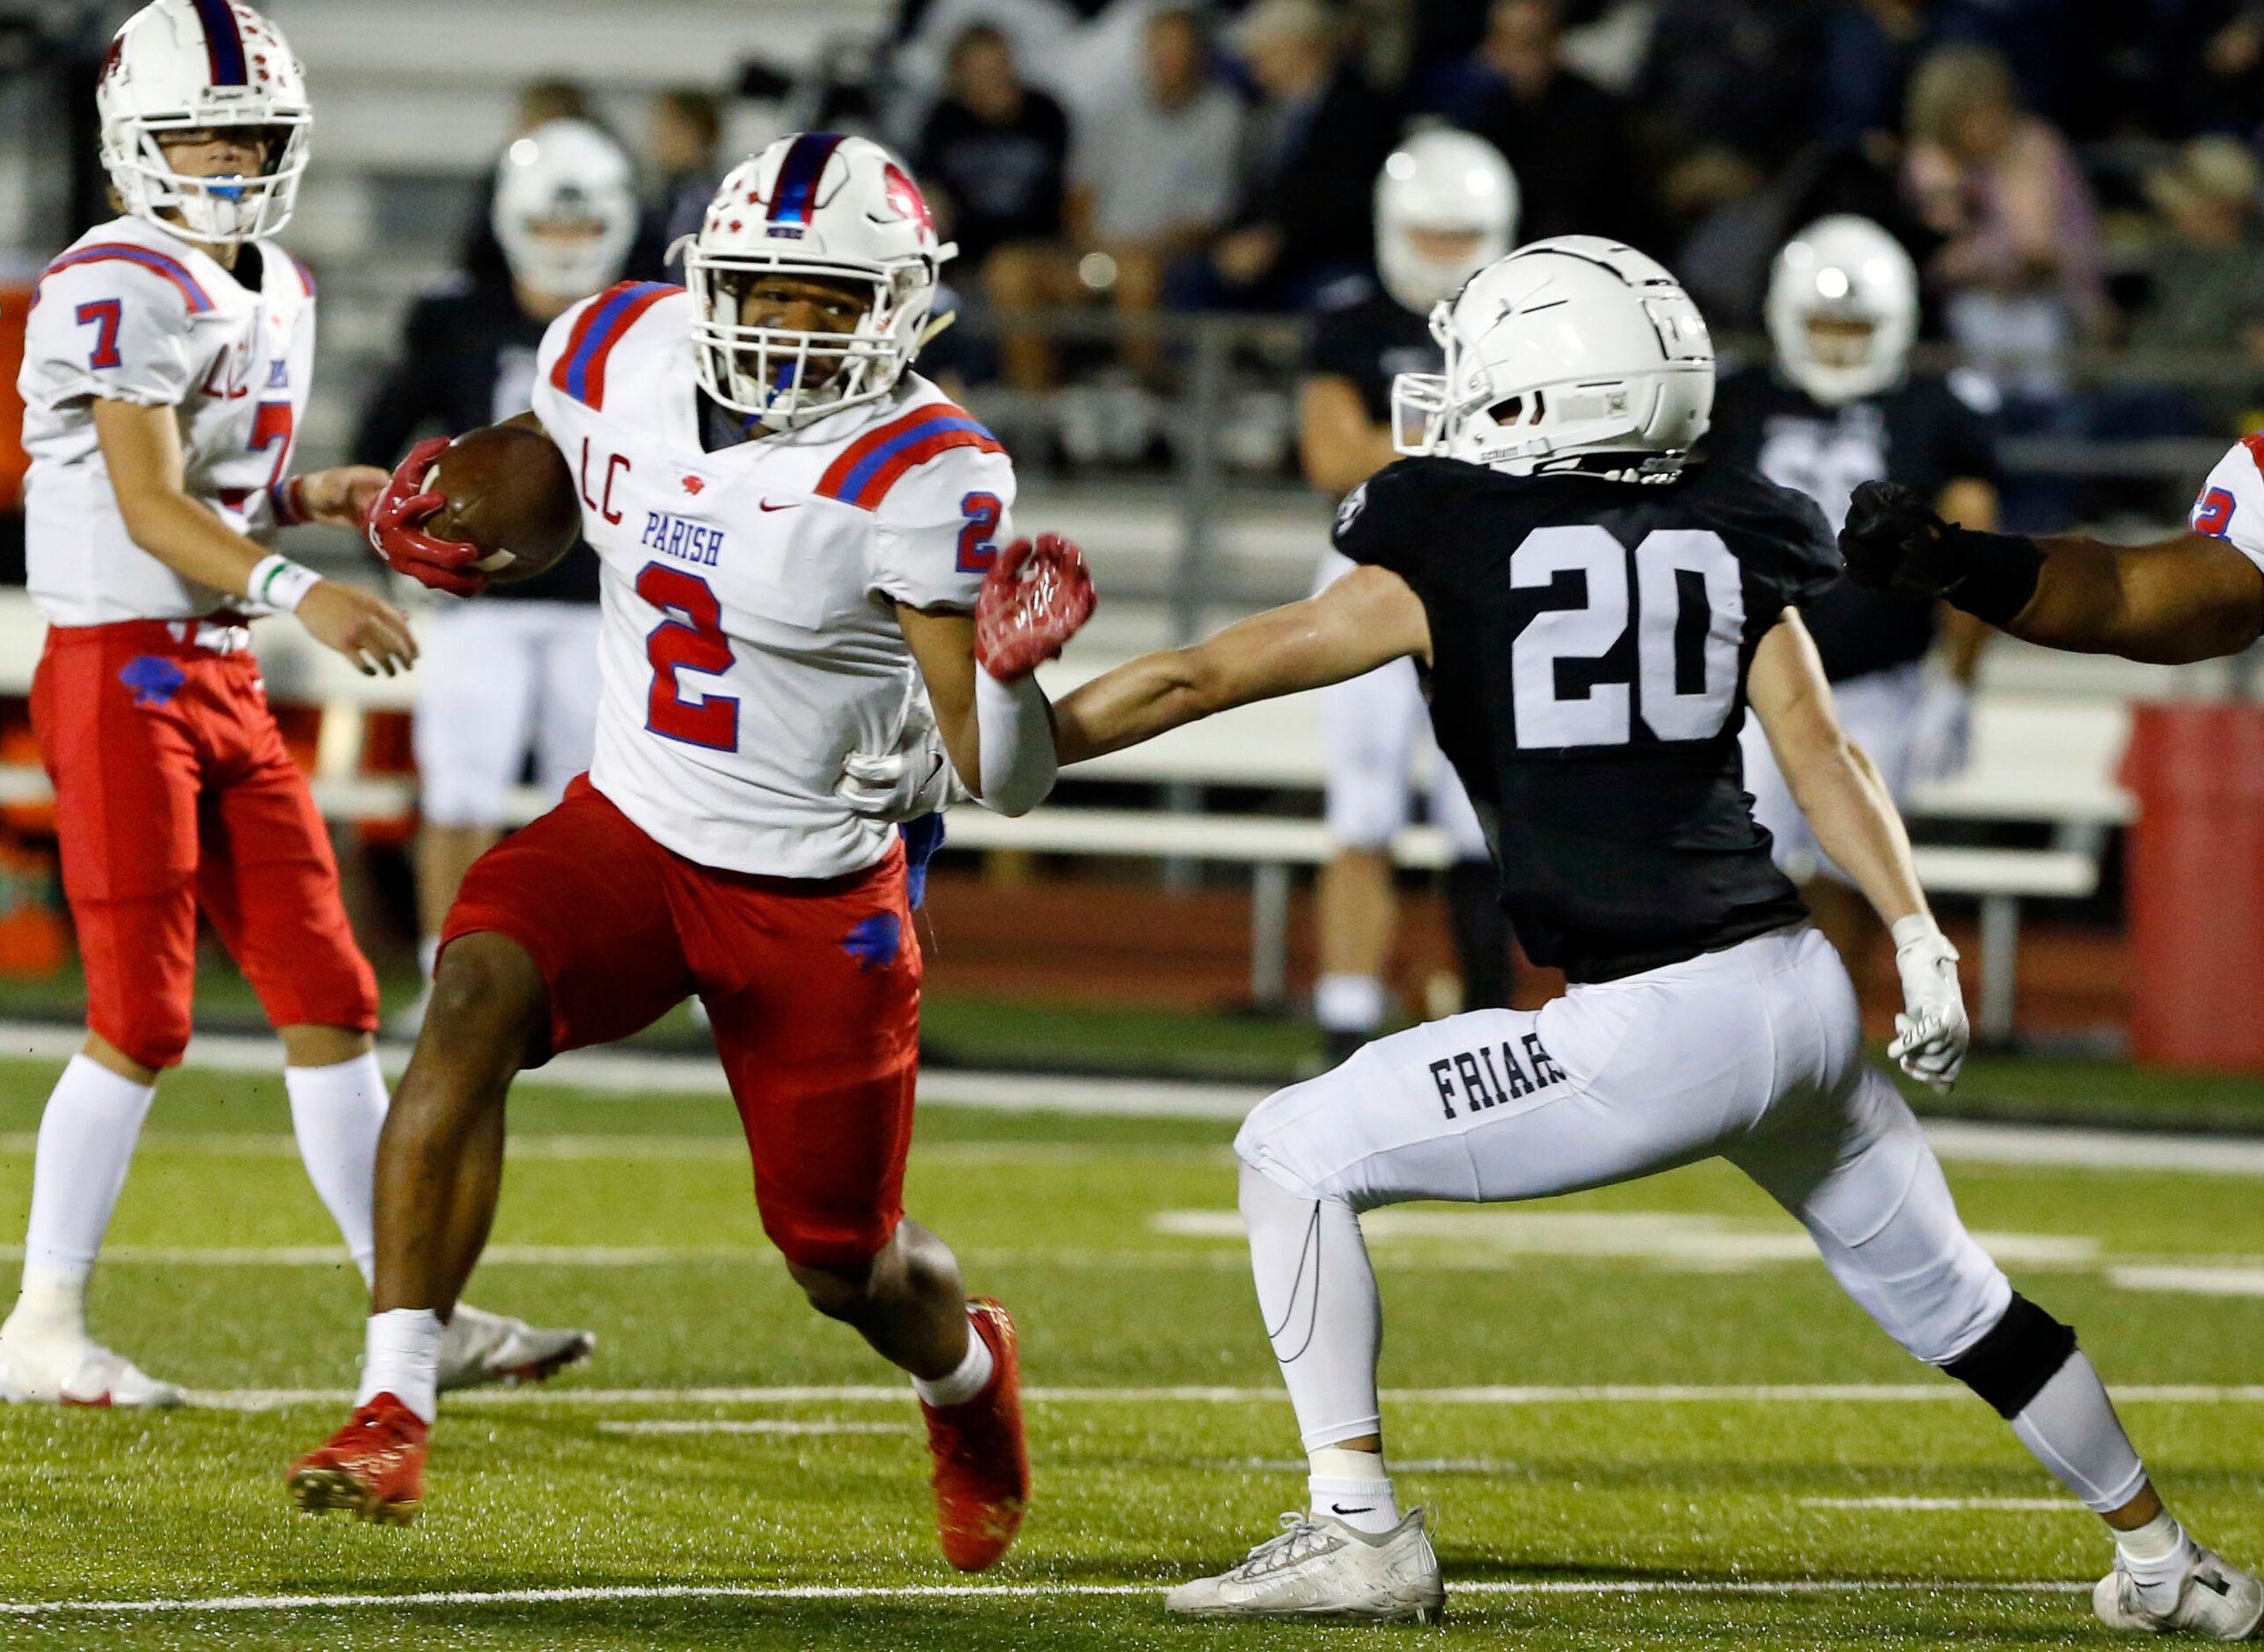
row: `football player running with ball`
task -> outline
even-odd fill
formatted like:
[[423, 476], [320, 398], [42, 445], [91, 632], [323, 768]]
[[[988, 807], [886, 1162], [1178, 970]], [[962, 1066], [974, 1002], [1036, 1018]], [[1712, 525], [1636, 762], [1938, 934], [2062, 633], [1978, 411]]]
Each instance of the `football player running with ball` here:
[[[372, 1167], [387, 1097], [372, 1048], [375, 977], [350, 933], [326, 826], [276, 728], [249, 645], [248, 614], [282, 610], [365, 673], [405, 669], [417, 654], [404, 618], [387, 603], [269, 552], [272, 530], [304, 521], [352, 524], [385, 483], [384, 471], [357, 466], [291, 475], [290, 453], [311, 376], [315, 298], [311, 277], [271, 239], [291, 219], [311, 121], [301, 66], [272, 22], [233, 0], [158, 0], [129, 18], [110, 47], [97, 90], [102, 156], [121, 216], [87, 232], [42, 274], [26, 329], [23, 368], [29, 590], [50, 625], [31, 694], [34, 727], [55, 793], [64, 883], [85, 965], [89, 1037], [56, 1085], [40, 1122], [19, 1302], [0, 1331], [0, 1399], [106, 1406], [177, 1405], [182, 1392], [92, 1340], [84, 1319], [85, 1288], [162, 1071], [179, 1064], [190, 1033], [197, 917], [203, 910], [256, 990], [284, 1046], [286, 1090], [304, 1161], [359, 1268], [370, 1269]], [[465, 1310], [439, 1357], [443, 1386], [542, 1374], [588, 1352], [589, 1338]]]
[[1315, 597], [1248, 619], [1202, 646], [1140, 659], [1081, 687], [1056, 708], [1063, 763], [1111, 751], [1234, 705], [1338, 682], [1410, 655], [1427, 672], [1435, 734], [1490, 827], [1511, 920], [1535, 960], [1565, 969], [1570, 993], [1538, 1012], [1476, 1011], [1373, 1042], [1336, 1071], [1277, 1093], [1252, 1112], [1235, 1142], [1259, 1302], [1311, 1458], [1310, 1508], [1230, 1571], [1174, 1590], [1170, 1609], [1198, 1616], [1428, 1618], [1443, 1605], [1441, 1575], [1418, 1509], [1402, 1517], [1382, 1456], [1376, 1371], [1381, 1309], [1359, 1214], [1406, 1200], [1513, 1201], [1620, 1182], [1713, 1155], [1734, 1162], [1805, 1224], [1840, 1284], [1913, 1355], [1968, 1384], [2116, 1534], [2116, 1563], [2094, 1600], [2115, 1626], [2243, 1635], [2264, 1611], [2257, 1582], [2190, 1540], [2163, 1507], [2073, 1331], [2019, 1295], [1964, 1227], [1923, 1132], [1893, 1084], [1865, 1064], [1850, 978], [1772, 862], [1739, 782], [1738, 729], [1750, 704], [1824, 850], [1855, 879], [1894, 933], [1907, 1005], [1892, 1051], [1912, 1075], [1946, 1088], [1968, 1036], [1953, 963], [1916, 883], [1904, 829], [1871, 764], [1845, 737], [1797, 607], [1838, 572], [1828, 530], [1813, 503], [1742, 468], [1688, 459], [1709, 418], [1715, 363], [1703, 318], [1666, 269], [1623, 245], [1575, 236], [1535, 244], [1490, 267], [1438, 312], [1445, 376], [1402, 379], [1398, 397], [1425, 424], [1403, 461], [1346, 498], [1335, 542], [1360, 567]]
[[[603, 561], [600, 714], [595, 762], [560, 805], [476, 863], [445, 925], [430, 1012], [379, 1150], [375, 1306], [354, 1420], [291, 1473], [299, 1505], [405, 1519], [417, 1509], [442, 1327], [487, 1236], [502, 1168], [505, 1095], [514, 1074], [562, 1050], [627, 1036], [695, 992], [704, 1001], [750, 1145], [761, 1222], [814, 1308], [847, 1323], [912, 1378], [927, 1414], [943, 1552], [966, 1571], [994, 1563], [1015, 1537], [1029, 1490], [1013, 1324], [1001, 1306], [964, 1298], [951, 1251], [901, 1210], [915, 1081], [920, 960], [900, 834], [836, 795], [847, 757], [918, 741], [906, 713], [926, 693], [956, 774], [990, 808], [1018, 815], [1044, 799], [1056, 771], [1049, 708], [1031, 674], [1090, 614], [1092, 591], [1075, 549], [1053, 539], [1005, 548], [1015, 476], [997, 441], [909, 367], [928, 326], [942, 247], [920, 192], [887, 150], [868, 140], [810, 132], [778, 142], [727, 177], [683, 257], [690, 289], [630, 282], [568, 311], [543, 340], [532, 413], [578, 479], [584, 537]], [[437, 542], [418, 528], [443, 501], [418, 490], [435, 448], [413, 451], [371, 515], [371, 537], [395, 567], [447, 589], [476, 590], [478, 547]], [[950, 778], [943, 765], [911, 771], [906, 787], [940, 808]]]

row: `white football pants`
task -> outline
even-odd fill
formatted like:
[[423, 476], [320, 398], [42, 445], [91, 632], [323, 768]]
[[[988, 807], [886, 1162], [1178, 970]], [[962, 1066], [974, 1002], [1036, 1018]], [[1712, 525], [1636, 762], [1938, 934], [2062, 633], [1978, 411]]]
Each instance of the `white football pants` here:
[[1863, 1063], [1855, 994], [1835, 951], [1806, 925], [1621, 981], [1578, 987], [1536, 1012], [1483, 1009], [1370, 1042], [1334, 1071], [1275, 1093], [1249, 1115], [1237, 1137], [1262, 1312], [1286, 1374], [1308, 1450], [1375, 1432], [1374, 1282], [1356, 1224], [1358, 1211], [1415, 1199], [1487, 1202], [1529, 1199], [1620, 1182], [1715, 1155], [1735, 1163], [1804, 1224], [1840, 1285], [1912, 1355], [1938, 1366], [1963, 1355], [2005, 1314], [2010, 1283], [1966, 1230], [1917, 1121], [1887, 1078]]
[[505, 824], [508, 793], [518, 779], [531, 747], [537, 783], [553, 804], [572, 778], [588, 768], [593, 750], [598, 693], [599, 610], [597, 605], [539, 600], [449, 603], [431, 615], [422, 634], [414, 733], [423, 817], [434, 826], [499, 828]]
[[[1429, 713], [1413, 661], [1401, 658], [1369, 673], [1319, 690], [1321, 723], [1327, 765], [1325, 813], [1331, 837], [1343, 848], [1370, 850], [1384, 849], [1408, 822], [1417, 757], [1428, 754], [1429, 822], [1447, 833], [1458, 859], [1484, 861], [1490, 853], [1477, 817], [1451, 764], [1433, 748]], [[1357, 565], [1331, 551], [1324, 556], [1315, 590], [1324, 589]]]
[[[1916, 662], [1844, 680], [1831, 685], [1833, 702], [1847, 735], [1872, 758], [1899, 809], [1905, 808], [1912, 781], [1916, 714], [1924, 690], [1923, 664]], [[1748, 715], [1740, 734], [1744, 785], [1752, 798], [1754, 818], [1772, 834], [1772, 859], [1786, 875], [1800, 884], [1820, 875], [1852, 888], [1852, 881], [1825, 855], [1777, 764], [1758, 718]]]

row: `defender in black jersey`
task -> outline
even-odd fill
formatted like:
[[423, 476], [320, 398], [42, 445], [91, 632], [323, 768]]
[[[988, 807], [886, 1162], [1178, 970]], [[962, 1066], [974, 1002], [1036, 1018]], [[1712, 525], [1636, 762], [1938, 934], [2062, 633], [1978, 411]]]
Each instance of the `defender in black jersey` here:
[[1963, 1226], [1924, 1136], [1897, 1090], [1866, 1063], [1849, 976], [1773, 864], [1739, 785], [1738, 727], [1752, 709], [1822, 844], [1893, 926], [1907, 1003], [1891, 1051], [1912, 1075], [1946, 1088], [1967, 1042], [1952, 950], [1928, 914], [1900, 820], [1870, 764], [1845, 737], [1798, 609], [1836, 573], [1824, 521], [1813, 503], [1736, 465], [1689, 461], [1711, 404], [1714, 363], [1702, 318], [1668, 273], [1638, 252], [1594, 237], [1529, 245], [1475, 276], [1440, 321], [1446, 373], [1400, 384], [1400, 404], [1423, 419], [1414, 460], [1378, 474], [1339, 508], [1337, 544], [1361, 567], [1308, 601], [1257, 616], [1193, 648], [1148, 656], [1088, 683], [1055, 706], [1060, 759], [1075, 762], [1249, 701], [1327, 684], [1409, 656], [1426, 670], [1435, 735], [1491, 823], [1505, 900], [1529, 949], [1567, 968], [1571, 990], [1537, 1012], [1477, 1010], [1371, 1042], [1335, 1071], [1275, 1094], [1249, 1115], [1235, 1141], [1257, 1293], [1310, 1459], [1310, 1512], [1228, 1571], [1174, 1590], [1168, 1606], [1188, 1615], [1425, 1619], [1440, 1610], [1444, 1588], [1419, 1509], [1403, 1516], [1383, 1466], [1375, 1368], [1381, 1312], [1358, 1213], [1406, 1200], [1513, 1201], [1618, 1182], [1712, 1155], [1735, 1163], [1806, 1225], [1836, 1279], [1910, 1353], [1963, 1380], [2010, 1422], [2040, 1461], [2120, 1534], [2094, 1606], [2112, 1626], [2243, 1635], [2264, 1616], [2264, 1585], [2191, 1542], [2165, 1512], [2072, 1331], [2019, 1294]]
[[[1726, 376], [1719, 387], [1704, 452], [1743, 464], [1814, 499], [1836, 532], [1856, 485], [1890, 477], [1953, 515], [1994, 525], [1998, 479], [1988, 385], [1909, 371], [1908, 357], [1918, 319], [1917, 271], [1894, 238], [1867, 220], [1840, 215], [1807, 226], [1777, 253], [1766, 304], [1774, 360]], [[1843, 576], [1802, 607], [1844, 726], [1877, 766], [1901, 808], [1916, 783], [1954, 774], [1965, 763], [1971, 724], [1972, 685], [1988, 628], [1923, 595], [1870, 590]], [[1804, 899], [1860, 980], [1862, 955], [1879, 937], [1862, 897], [1821, 852], [1757, 729], [1748, 725], [1744, 742], [1747, 786], [1780, 864], [1801, 886]]]
[[[553, 800], [590, 763], [597, 715], [599, 561], [579, 545], [553, 569], [526, 581], [495, 587], [477, 604], [442, 596], [427, 623], [414, 726], [421, 818], [417, 847], [421, 954], [428, 993], [392, 1019], [390, 1030], [414, 1037], [422, 1020], [441, 926], [465, 874], [509, 822], [509, 795], [531, 757], [536, 784]], [[357, 460], [391, 469], [417, 437], [473, 430], [527, 411], [533, 387], [536, 351], [552, 318], [620, 277], [638, 245], [639, 209], [627, 157], [608, 135], [582, 121], [553, 121], [514, 143], [502, 164], [490, 218], [511, 274], [507, 285], [461, 274], [415, 301], [406, 323], [401, 349], [367, 403], [352, 446]]]
[[[1427, 320], [1430, 311], [1513, 244], [1516, 213], [1516, 182], [1498, 152], [1470, 135], [1436, 128], [1418, 134], [1389, 157], [1376, 181], [1377, 272], [1334, 289], [1315, 316], [1299, 406], [1301, 461], [1308, 482], [1335, 501], [1392, 460], [1391, 385], [1402, 373], [1436, 373], [1441, 359]], [[1320, 719], [1327, 759], [1326, 816], [1334, 848], [1316, 888], [1320, 961], [1313, 1005], [1332, 1061], [1340, 1060], [1378, 1032], [1386, 1014], [1385, 981], [1398, 917], [1392, 844], [1410, 818], [1411, 764], [1429, 738], [1425, 703], [1412, 663], [1400, 661], [1323, 692]], [[1483, 832], [1451, 764], [1429, 764], [1428, 822], [1445, 836], [1454, 858], [1441, 880], [1467, 1008], [1509, 1003], [1511, 945]], [[1328, 550], [1315, 574], [1322, 589], [1354, 565]]]

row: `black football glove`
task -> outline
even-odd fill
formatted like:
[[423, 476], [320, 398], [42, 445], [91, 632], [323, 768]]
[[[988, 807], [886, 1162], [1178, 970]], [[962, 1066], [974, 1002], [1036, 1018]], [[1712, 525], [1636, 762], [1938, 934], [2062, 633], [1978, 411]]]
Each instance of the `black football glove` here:
[[1869, 588], [1941, 596], [1958, 586], [1970, 571], [1948, 538], [1949, 527], [1915, 491], [1900, 484], [1875, 480], [1864, 482], [1855, 489], [1837, 541], [1850, 579]]

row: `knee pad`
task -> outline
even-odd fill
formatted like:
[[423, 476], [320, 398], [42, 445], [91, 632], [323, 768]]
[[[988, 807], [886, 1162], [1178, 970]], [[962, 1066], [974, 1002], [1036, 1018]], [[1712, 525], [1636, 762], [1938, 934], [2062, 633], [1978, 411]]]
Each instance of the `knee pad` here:
[[2004, 1315], [1970, 1349], [1941, 1368], [1970, 1387], [2008, 1421], [2020, 1414], [2077, 1351], [2077, 1340], [2074, 1330], [2015, 1291]]

